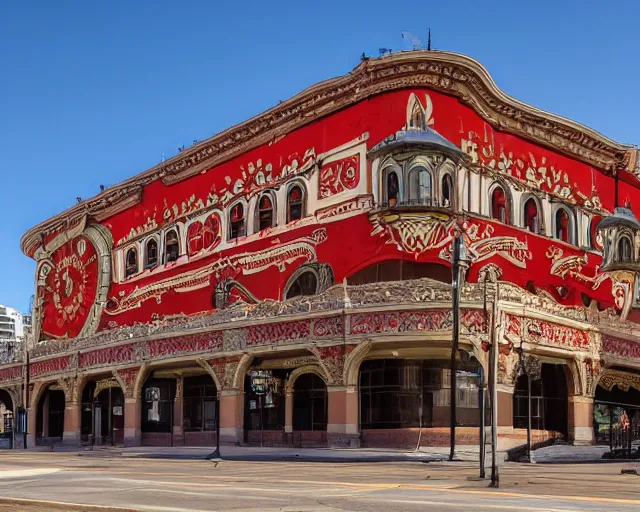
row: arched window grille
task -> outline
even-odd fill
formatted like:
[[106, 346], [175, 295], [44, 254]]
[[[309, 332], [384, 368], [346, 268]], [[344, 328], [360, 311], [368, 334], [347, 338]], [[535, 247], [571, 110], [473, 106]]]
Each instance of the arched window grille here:
[[128, 277], [133, 275], [138, 272], [138, 267], [137, 252], [135, 248], [130, 248], [126, 254], [126, 261], [125, 276]]
[[450, 207], [452, 205], [453, 191], [453, 184], [452, 179], [450, 174], [445, 174], [442, 179], [442, 206], [446, 207]]
[[265, 229], [273, 227], [273, 203], [270, 194], [264, 194], [259, 198], [258, 205], [258, 231], [261, 231]]
[[230, 214], [230, 230], [229, 239], [235, 239], [244, 236], [246, 232], [244, 207], [242, 203], [238, 203], [232, 207]]
[[559, 240], [569, 243], [571, 242], [570, 228], [571, 229], [569, 216], [567, 212], [564, 208], [560, 208], [556, 211], [555, 220], [555, 237]]
[[177, 260], [179, 256], [179, 241], [178, 236], [176, 231], [173, 229], [167, 232], [165, 240], [165, 253], [164, 255], [165, 263], [173, 262]]
[[410, 171], [409, 176], [409, 198], [412, 203], [423, 204], [430, 204], [431, 200], [431, 175], [428, 170], [423, 167], [418, 167]]
[[618, 249], [617, 253], [618, 257], [618, 261], [623, 262], [628, 262], [632, 261], [632, 244], [630, 239], [626, 236], [621, 236], [618, 241]]
[[145, 249], [145, 269], [156, 267], [158, 260], [158, 242], [153, 238], [147, 241]]
[[388, 206], [393, 207], [397, 205], [399, 200], [399, 180], [396, 171], [389, 171], [386, 176], [386, 197]]
[[289, 190], [287, 197], [287, 222], [290, 222], [301, 219], [304, 215], [304, 193], [301, 186], [297, 185], [293, 185]]
[[525, 227], [531, 232], [537, 234], [541, 233], [540, 222], [540, 216], [538, 210], [538, 206], [534, 198], [529, 198], [526, 202], [524, 206]]
[[315, 295], [317, 292], [318, 279], [315, 273], [311, 271], [306, 271], [297, 277], [286, 292], [285, 299], [290, 299], [294, 297]]
[[496, 219], [505, 224], [509, 224], [509, 207], [507, 198], [505, 193], [501, 186], [496, 186], [492, 193], [491, 202], [491, 208], [492, 218]]

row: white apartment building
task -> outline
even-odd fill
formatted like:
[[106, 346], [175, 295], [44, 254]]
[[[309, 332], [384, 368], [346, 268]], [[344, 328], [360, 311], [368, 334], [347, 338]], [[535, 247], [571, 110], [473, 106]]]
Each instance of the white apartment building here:
[[0, 341], [15, 340], [22, 340], [24, 335], [24, 323], [22, 314], [17, 310], [6, 306], [0, 305]]

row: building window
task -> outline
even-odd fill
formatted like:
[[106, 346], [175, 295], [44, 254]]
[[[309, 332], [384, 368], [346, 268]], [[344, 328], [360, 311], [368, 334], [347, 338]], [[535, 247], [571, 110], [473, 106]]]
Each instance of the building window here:
[[602, 250], [603, 246], [603, 242], [601, 233], [599, 231], [599, 224], [603, 217], [598, 216], [594, 216], [591, 220], [590, 225], [590, 230], [589, 234], [590, 238], [590, 248], [598, 250]]
[[508, 202], [504, 190], [500, 186], [496, 186], [492, 193], [491, 200], [491, 208], [492, 218], [496, 219], [505, 224], [509, 224], [509, 217]]
[[420, 130], [424, 130], [426, 125], [425, 117], [425, 113], [418, 100], [414, 98], [413, 108], [411, 112], [410, 126], [408, 127], [411, 129]]
[[538, 211], [538, 207], [535, 199], [531, 198], [526, 201], [524, 208], [525, 224], [526, 228], [533, 233], [538, 234], [540, 233], [540, 219]]
[[273, 227], [273, 204], [271, 196], [268, 194], [264, 194], [259, 198], [258, 205], [258, 231], [261, 231], [265, 229]]
[[386, 195], [387, 203], [389, 207], [393, 207], [397, 205], [399, 198], [399, 181], [397, 173], [395, 171], [391, 171], [387, 173], [386, 180]]
[[302, 188], [298, 185], [294, 185], [289, 190], [287, 200], [287, 222], [290, 222], [301, 219], [304, 215], [304, 194]]
[[564, 208], [560, 208], [556, 211], [555, 220], [555, 237], [559, 240], [569, 243], [571, 242], [570, 238], [570, 223], [569, 216], [567, 212]]
[[142, 412], [141, 425], [142, 432], [168, 433], [172, 430], [173, 408], [176, 390], [176, 381], [172, 379], [149, 379], [145, 384], [143, 388], [142, 395], [141, 414]]
[[[444, 408], [448, 409], [451, 395], [450, 380], [450, 371], [445, 361], [429, 360], [404, 360], [400, 359], [386, 360], [369, 360], [362, 363], [359, 375], [360, 409], [361, 429], [386, 429], [424, 427], [443, 427], [448, 425], [447, 419], [437, 413]], [[477, 426], [479, 413], [477, 365], [470, 363], [457, 371], [458, 400], [457, 407], [458, 425]], [[417, 413], [422, 409], [422, 419]]]
[[618, 257], [618, 261], [623, 262], [632, 262], [632, 244], [630, 239], [626, 236], [620, 236], [618, 243], [618, 252], [617, 250]]
[[135, 248], [132, 248], [127, 251], [126, 256], [126, 260], [125, 277], [129, 277], [137, 273], [138, 269], [137, 252]]
[[177, 260], [179, 256], [179, 241], [177, 233], [174, 229], [167, 232], [165, 240], [165, 263], [173, 262]]
[[452, 196], [453, 186], [452, 179], [450, 174], [444, 174], [442, 181], [442, 206], [446, 207], [450, 207], [452, 203], [452, 199], [453, 195]]
[[317, 277], [315, 273], [311, 271], [307, 271], [298, 276], [298, 277], [291, 285], [286, 292], [285, 299], [290, 299], [294, 297], [315, 295], [317, 292]]
[[422, 204], [426, 204], [430, 203], [431, 197], [431, 176], [428, 170], [423, 167], [419, 167], [410, 171], [409, 176], [409, 198], [412, 203]]
[[157, 265], [158, 257], [158, 244], [155, 239], [151, 239], [146, 243], [145, 256], [145, 268], [147, 269], [155, 267]]
[[293, 404], [293, 429], [297, 431], [311, 431], [326, 430], [327, 426], [327, 391], [325, 383], [320, 377], [312, 373], [299, 376], [294, 383]]
[[216, 427], [216, 408], [217, 392], [215, 384], [210, 376], [206, 376], [184, 377], [183, 391], [183, 427], [186, 432], [193, 431], [214, 431]]
[[230, 217], [230, 232], [229, 239], [236, 239], [240, 237], [245, 236], [246, 231], [245, 224], [245, 220], [244, 207], [242, 203], [238, 203], [232, 207]]

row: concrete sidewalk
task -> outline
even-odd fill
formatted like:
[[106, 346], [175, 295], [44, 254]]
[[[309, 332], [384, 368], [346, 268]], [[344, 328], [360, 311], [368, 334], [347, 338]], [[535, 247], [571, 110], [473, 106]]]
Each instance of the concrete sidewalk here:
[[[323, 462], [339, 463], [380, 462], [434, 462], [447, 461], [449, 456], [449, 447], [424, 447], [419, 451], [409, 451], [382, 449], [348, 449], [269, 447], [230, 446], [223, 445], [220, 449], [222, 459], [232, 461], [268, 461], [273, 462], [284, 461]], [[54, 448], [48, 447], [38, 447], [26, 451], [74, 453], [80, 456], [98, 456], [134, 458], [204, 460], [215, 451], [215, 447], [138, 447], [124, 448], [98, 447], [79, 449], [59, 446]], [[455, 460], [469, 462], [478, 461], [478, 446], [458, 446], [456, 450]], [[500, 461], [505, 460], [502, 453]]]
[[[310, 448], [264, 447], [222, 445], [220, 451], [223, 460], [236, 461], [262, 461], [267, 462], [290, 461], [340, 463], [411, 462], [448, 462], [449, 447], [423, 447], [418, 451], [365, 448], [357, 449]], [[214, 452], [215, 447], [140, 447], [122, 448], [116, 447], [72, 448], [57, 446], [55, 448], [47, 447], [37, 447], [26, 451], [74, 453], [80, 456], [97, 456], [133, 458], [203, 460]], [[593, 462], [610, 462], [601, 456], [609, 450], [606, 446], [575, 446], [561, 443], [534, 450], [533, 454], [536, 462], [540, 464], [569, 464]], [[461, 445], [456, 447], [455, 461], [470, 462], [478, 462], [478, 445]], [[506, 452], [498, 452], [498, 463], [502, 465], [506, 458]], [[485, 463], [490, 464], [491, 448], [487, 446]]]

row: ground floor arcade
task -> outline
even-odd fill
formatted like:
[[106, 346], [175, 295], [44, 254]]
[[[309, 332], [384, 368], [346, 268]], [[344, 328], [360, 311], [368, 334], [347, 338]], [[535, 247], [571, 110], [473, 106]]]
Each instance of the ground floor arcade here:
[[[198, 360], [129, 368], [77, 378], [44, 382], [34, 388], [29, 417], [29, 434], [32, 446], [60, 443], [83, 445], [214, 446], [218, 430], [223, 443], [272, 446], [321, 447], [325, 446], [410, 448], [449, 445], [451, 418], [451, 368], [444, 350], [427, 351], [413, 347], [385, 349], [343, 351], [341, 364], [333, 367], [302, 351], [256, 356], [245, 355], [206, 361]], [[640, 425], [640, 391], [632, 386], [604, 382], [605, 387], [595, 386], [592, 395], [576, 393], [574, 378], [575, 366], [564, 360], [547, 358], [542, 364], [539, 378], [531, 382], [531, 420], [534, 441], [561, 437], [577, 444], [609, 443], [624, 416]], [[456, 444], [477, 444], [483, 415], [480, 409], [483, 368], [475, 357], [460, 357], [456, 364]], [[497, 389], [499, 441], [502, 449], [525, 442], [529, 399], [526, 375], [515, 376], [511, 382], [503, 379]], [[484, 422], [490, 425], [489, 399], [485, 394]]]

